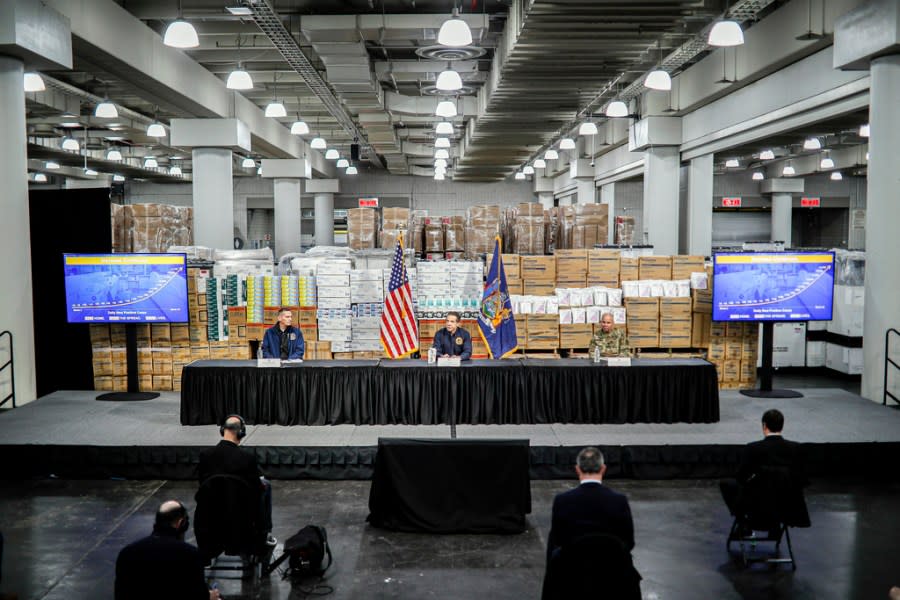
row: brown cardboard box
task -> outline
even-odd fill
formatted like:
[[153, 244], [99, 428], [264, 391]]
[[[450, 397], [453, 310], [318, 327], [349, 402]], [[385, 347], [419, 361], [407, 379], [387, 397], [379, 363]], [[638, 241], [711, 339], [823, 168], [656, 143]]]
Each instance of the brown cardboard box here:
[[659, 339], [659, 346], [662, 348], [688, 348], [692, 347], [691, 342], [691, 337], [690, 333], [668, 333], [661, 331]]
[[691, 273], [705, 271], [705, 262], [703, 256], [681, 255], [676, 256], [672, 256], [672, 280], [681, 280], [690, 279]]
[[112, 366], [113, 361], [112, 356], [112, 351], [108, 348], [92, 348], [92, 357], [93, 373], [95, 377], [100, 376], [111, 376], [113, 367]]
[[[507, 280], [514, 279], [521, 279], [520, 258], [518, 254], [505, 254], [501, 254], [504, 270]], [[486, 258], [485, 269], [485, 273], [486, 275], [492, 263], [493, 258], [493, 254], [488, 254]]]
[[152, 389], [155, 391], [172, 391], [172, 375], [152, 375]]
[[713, 360], [709, 359], [711, 363], [715, 366], [717, 374], [717, 378], [719, 383], [723, 382], [724, 372], [724, 362], [721, 360]]
[[404, 207], [384, 207], [382, 210], [382, 227], [386, 229], [404, 229], [408, 228], [410, 217], [409, 209]]
[[293, 321], [294, 325], [317, 325], [317, 311], [315, 307], [300, 307], [293, 315]]
[[742, 356], [742, 340], [735, 338], [731, 338], [725, 337], [725, 360], [740, 360]]
[[758, 357], [758, 338], [749, 338], [745, 337], [742, 341], [741, 348], [741, 361], [751, 361], [755, 364]]
[[202, 344], [192, 343], [191, 350], [191, 354], [192, 360], [208, 360], [210, 357], [210, 350], [208, 344]]
[[587, 282], [585, 277], [569, 276], [557, 276], [556, 287], [563, 288], [583, 288], [587, 287]]
[[725, 360], [723, 364], [723, 382], [738, 382], [740, 379], [740, 360]]
[[265, 335], [265, 331], [270, 327], [266, 324], [252, 324], [247, 326], [246, 335], [248, 340], [257, 340], [261, 341]]
[[523, 283], [523, 291], [525, 295], [548, 296], [555, 294], [556, 285], [556, 281], [543, 281], [525, 280]]
[[193, 359], [190, 346], [174, 346], [171, 348], [173, 369], [176, 363], [190, 363]]
[[639, 280], [647, 279], [668, 280], [672, 279], [672, 260], [670, 256], [643, 256], [639, 258]]
[[618, 283], [621, 265], [620, 252], [614, 250], [590, 249], [588, 252], [588, 273], [590, 278]]
[[299, 326], [305, 342], [314, 341], [318, 341], [318, 329], [317, 325], [310, 325], [304, 324]]
[[171, 342], [173, 346], [180, 344], [187, 344], [190, 340], [190, 329], [188, 324], [172, 324], [170, 327]]
[[112, 377], [107, 375], [101, 376], [95, 375], [93, 379], [94, 383], [94, 389], [98, 391], [112, 391]]
[[559, 348], [576, 349], [588, 348], [593, 334], [593, 329], [591, 324], [559, 324]]
[[[229, 328], [247, 325], [247, 313], [245, 305], [238, 307], [228, 307], [228, 320]], [[297, 317], [294, 315], [295, 323]]]
[[171, 330], [169, 324], [151, 324], [151, 347], [166, 347], [171, 346]]
[[647, 334], [643, 333], [637, 334], [628, 333], [629, 345], [633, 348], [656, 348], [660, 347], [658, 334]]
[[[461, 224], [442, 224], [444, 237], [443, 246], [445, 252], [461, 252], [465, 250], [465, 226]], [[426, 225], [426, 232], [429, 230]]]
[[698, 313], [694, 313], [692, 321], [692, 339], [691, 343], [693, 348], [705, 348], [709, 346], [710, 340], [710, 333], [711, 315]]
[[557, 278], [563, 275], [568, 276], [581, 276], [586, 277], [588, 270], [588, 250], [584, 249], [558, 249], [555, 251]]
[[711, 290], [703, 290], [691, 289], [692, 305], [692, 312], [699, 313], [712, 314], [712, 294]]
[[152, 374], [152, 353], [150, 348], [138, 348], [138, 370], [139, 374]]
[[524, 295], [524, 287], [522, 279], [507, 279], [507, 283], [508, 293], [512, 295]]
[[635, 258], [621, 258], [620, 260], [619, 281], [634, 281], [640, 279], [639, 272], [639, 259]]
[[687, 297], [681, 298], [672, 298], [664, 297], [659, 299], [659, 309], [661, 318], [676, 320], [690, 320], [692, 305], [692, 299]]
[[624, 298], [627, 318], [657, 319], [659, 315], [659, 298]]
[[149, 348], [151, 345], [151, 330], [149, 324], [138, 324], [134, 325], [136, 332], [137, 348]]
[[556, 262], [554, 256], [521, 256], [521, 276], [524, 281], [547, 281], [554, 282], [556, 279]]
[[232, 343], [229, 347], [230, 358], [237, 360], [247, 360], [252, 358], [249, 343], [244, 343], [236, 344]]
[[741, 322], [727, 322], [726, 325], [726, 337], [731, 338], [743, 338], [745, 331], [745, 324]]
[[444, 252], [444, 236], [443, 227], [439, 224], [435, 225], [426, 225], [424, 229], [424, 244], [423, 251], [426, 253], [440, 253]]
[[139, 391], [155, 391], [153, 387], [152, 374], [143, 374], [138, 376], [139, 387]]
[[528, 315], [526, 319], [526, 334], [525, 347], [529, 349], [554, 349], [559, 347], [559, 330], [558, 315]]
[[353, 360], [353, 352], [334, 352], [333, 355], [334, 360]]
[[172, 375], [172, 370], [173, 356], [171, 348], [151, 348], [152, 364], [152, 373], [155, 375]]
[[110, 346], [115, 347], [125, 346], [126, 342], [125, 326], [121, 324], [114, 324], [109, 326]]
[[724, 361], [726, 356], [726, 348], [724, 343], [711, 342], [708, 349], [707, 356], [710, 361]]
[[112, 391], [117, 392], [128, 392], [128, 380], [127, 376], [112, 376]]
[[634, 334], [658, 334], [660, 331], [659, 323], [658, 319], [648, 318], [642, 318], [628, 315], [626, 325], [627, 331], [629, 335]]
[[754, 359], [750, 361], [746, 361], [742, 360], [740, 364], [739, 381], [749, 383], [755, 381], [757, 373], [756, 360]]
[[710, 328], [710, 332], [711, 338], [722, 338], [726, 337], [726, 322], [717, 322], [711, 321]]
[[90, 337], [90, 341], [93, 348], [107, 348], [111, 346], [109, 325], [101, 325], [93, 324], [89, 326]]

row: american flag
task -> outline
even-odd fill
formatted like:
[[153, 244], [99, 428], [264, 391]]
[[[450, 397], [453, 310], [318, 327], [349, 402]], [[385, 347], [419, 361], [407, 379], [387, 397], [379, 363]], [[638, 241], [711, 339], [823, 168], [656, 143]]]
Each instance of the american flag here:
[[397, 243], [393, 259], [389, 284], [382, 315], [380, 339], [387, 355], [391, 358], [403, 358], [419, 350], [417, 324], [412, 306], [411, 289], [403, 260], [402, 238]]

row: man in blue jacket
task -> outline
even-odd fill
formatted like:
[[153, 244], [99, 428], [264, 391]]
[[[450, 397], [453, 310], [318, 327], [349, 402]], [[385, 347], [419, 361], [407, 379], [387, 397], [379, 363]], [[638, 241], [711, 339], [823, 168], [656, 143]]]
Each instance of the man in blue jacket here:
[[471, 358], [472, 348], [471, 336], [466, 330], [459, 327], [460, 317], [460, 313], [451, 310], [447, 315], [445, 328], [438, 331], [434, 337], [433, 345], [437, 352], [437, 356], [442, 357], [446, 357], [459, 356], [461, 360], [468, 360]]
[[263, 358], [278, 358], [285, 360], [303, 359], [305, 350], [305, 343], [301, 332], [299, 328], [292, 326], [292, 313], [290, 309], [282, 307], [278, 313], [278, 322], [266, 331], [262, 344]]

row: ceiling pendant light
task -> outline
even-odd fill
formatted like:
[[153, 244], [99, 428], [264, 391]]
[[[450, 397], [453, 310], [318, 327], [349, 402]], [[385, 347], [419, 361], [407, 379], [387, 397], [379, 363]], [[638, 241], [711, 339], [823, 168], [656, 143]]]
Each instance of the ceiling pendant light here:
[[775, 157], [774, 153], [771, 149], [767, 149], [763, 151], [762, 151], [759, 156], [760, 160], [773, 160]]
[[444, 121], [436, 124], [435, 133], [438, 135], [452, 135], [454, 132], [453, 124], [448, 121]]
[[867, 151], [865, 155], [865, 160], [868, 161], [869, 161], [869, 151]]
[[843, 179], [842, 175], [840, 171], [831, 172], [830, 179], [834, 181], [839, 181]]
[[357, 167], [351, 165], [346, 169], [345, 174], [348, 175], [357, 175], [358, 172]]
[[579, 135], [584, 136], [595, 135], [598, 133], [598, 129], [596, 125], [591, 121], [585, 121], [579, 128]]
[[866, 138], [870, 137], [870, 124], [866, 123], [866, 124], [861, 125], [859, 129], [859, 136], [862, 137]]
[[439, 159], [441, 158], [434, 160], [434, 166], [437, 167], [447, 167], [448, 163], [446, 159]]
[[158, 161], [152, 156], [146, 156], [143, 164], [144, 168], [158, 168]]
[[736, 168], [740, 166], [739, 162], [737, 159], [731, 158], [733, 159], [727, 159], [725, 163], [725, 167], [728, 168]]
[[758, 181], [760, 180], [764, 180], [764, 176], [763, 172], [759, 171], [755, 171], [752, 175], [752, 180]]
[[336, 168], [348, 168], [350, 165], [348, 160], [343, 158], [342, 158], [338, 160], [336, 164]]
[[91, 168], [86, 168], [83, 173], [87, 176], [97, 176], [99, 173], [95, 170]]
[[460, 75], [454, 70], [449, 68], [440, 73], [436, 81], [436, 86], [438, 90], [445, 91], [456, 91], [461, 89], [463, 85]]
[[292, 123], [290, 133], [294, 135], [305, 135], [309, 133], [309, 129], [308, 124], [301, 119], [298, 114], [298, 120]]
[[71, 137], [67, 137], [63, 139], [61, 146], [63, 150], [73, 151], [77, 152], [80, 148], [79, 144], [77, 140]]
[[182, 176], [182, 171], [180, 167], [176, 165], [174, 165], [170, 167], [169, 172], [170, 175], [178, 176]]
[[255, 160], [250, 157], [246, 157], [242, 160], [241, 167], [246, 169], [250, 168], [254, 168], [257, 166]]
[[327, 143], [323, 138], [319, 137], [315, 137], [310, 143], [310, 147], [313, 149], [322, 150], [327, 147]]
[[112, 180], [115, 182], [123, 182], [125, 181], [125, 177], [121, 175], [117, 174], [114, 174]]
[[441, 181], [445, 180], [445, 174], [443, 173], [437, 173], [437, 171], [434, 175], [434, 180]]
[[607, 117], [614, 118], [628, 117], [628, 108], [624, 101], [620, 100], [613, 100], [606, 108], [605, 113]]
[[708, 37], [708, 41], [709, 45], [719, 47], [725, 47], [741, 45], [745, 42], [742, 30], [740, 26], [737, 22], [730, 20], [721, 20], [716, 23], [710, 31]]
[[120, 151], [115, 148], [113, 148], [108, 151], [106, 158], [111, 161], [121, 161], [123, 157]]
[[557, 160], [559, 157], [557, 151], [551, 148], [544, 152], [544, 159], [547, 160]]
[[193, 48], [199, 46], [199, 41], [197, 33], [194, 27], [189, 23], [183, 19], [181, 1], [179, 0], [178, 7], [178, 19], [170, 24], [166, 29], [163, 40], [165, 45], [177, 48]]
[[49, 161], [45, 163], [45, 169], [50, 170], [56, 170], [60, 168], [59, 164], [53, 161]]
[[99, 118], [118, 118], [118, 112], [115, 105], [105, 98], [101, 103], [97, 104], [95, 110], [95, 116]]
[[438, 149], [435, 151], [434, 158], [437, 159], [448, 159], [450, 158], [449, 151], [446, 149]]
[[24, 92], [38, 92], [45, 91], [45, 84], [41, 76], [35, 72], [26, 72], [24, 75]]
[[439, 102], [436, 107], [435, 115], [446, 118], [451, 118], [457, 116], [457, 109], [455, 103], [451, 101], [445, 100]]
[[261, 165], [257, 168], [256, 174], [259, 176], [261, 176], [263, 172]]
[[436, 173], [445, 174], [448, 168], [444, 167], [436, 166], [434, 168], [434, 172]]
[[47, 182], [47, 178], [45, 174], [41, 173], [37, 173], [34, 177], [34, 181], [37, 182], [42, 183]]
[[576, 145], [574, 139], [570, 138], [563, 138], [560, 142], [559, 148], [562, 150], [572, 150], [576, 149]]
[[539, 158], [534, 161], [533, 167], [534, 165], [534, 168], [546, 168], [546, 163], [544, 159], [540, 158]]
[[155, 122], [150, 124], [147, 130], [146, 135], [149, 137], [161, 138], [166, 137], [166, 133], [165, 128], [159, 122]]
[[807, 138], [804, 142], [803, 146], [804, 150], [818, 150], [822, 148], [821, 141], [816, 137], [810, 137], [812, 138]]
[[513, 177], [517, 180], [525, 180], [526, 178], [525, 174], [521, 171], [519, 171], [515, 173], [515, 177]]
[[782, 175], [787, 176], [791, 176], [795, 175], [795, 170], [793, 166], [792, 166], [790, 162], [788, 162], [784, 167], [782, 173]]
[[832, 169], [835, 165], [833, 160], [827, 152], [821, 160], [819, 165], [820, 169]]
[[647, 76], [644, 82], [645, 87], [656, 90], [665, 91], [671, 90], [672, 86], [671, 78], [668, 72], [659, 68], [650, 72]]
[[450, 148], [451, 146], [449, 139], [445, 137], [438, 137], [435, 141], [434, 148]]
[[266, 107], [265, 112], [265, 117], [275, 118], [279, 118], [286, 117], [287, 115], [286, 109], [283, 103], [274, 98]]
[[437, 37], [438, 44], [451, 47], [460, 47], [472, 45], [472, 36], [471, 31], [468, 25], [464, 20], [460, 18], [458, 9], [454, 7], [451, 18], [447, 20], [442, 24]]
[[253, 88], [253, 82], [250, 74], [239, 65], [238, 68], [230, 73], [226, 81], [226, 89], [243, 91], [244, 90], [249, 90]]
[[533, 175], [535, 171], [534, 172], [534, 167], [530, 165], [526, 165], [522, 170], [522, 172], [526, 175]]
[[328, 160], [336, 160], [340, 158], [339, 152], [336, 149], [332, 148], [326, 151], [325, 158]]

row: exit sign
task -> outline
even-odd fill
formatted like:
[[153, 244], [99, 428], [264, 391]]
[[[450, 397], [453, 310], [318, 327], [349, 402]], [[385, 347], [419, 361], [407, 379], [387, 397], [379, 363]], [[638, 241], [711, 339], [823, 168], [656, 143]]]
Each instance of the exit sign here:
[[801, 207], [820, 207], [820, 197], [801, 197]]
[[741, 207], [742, 203], [742, 199], [739, 197], [722, 197], [722, 207]]
[[379, 206], [379, 198], [358, 198], [358, 206], [361, 208], [369, 207], [370, 208], [375, 208]]

